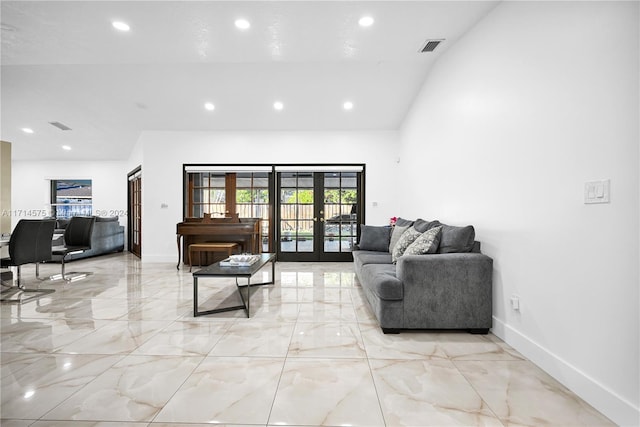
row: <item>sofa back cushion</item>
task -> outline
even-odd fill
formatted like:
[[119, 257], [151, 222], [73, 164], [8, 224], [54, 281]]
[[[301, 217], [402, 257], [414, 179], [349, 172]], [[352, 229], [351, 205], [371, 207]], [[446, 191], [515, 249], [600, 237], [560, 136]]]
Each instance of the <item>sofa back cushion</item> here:
[[441, 224], [438, 220], [430, 221], [428, 221], [420, 218], [415, 221], [413, 225], [416, 230], [422, 233], [423, 233], [431, 229], [441, 225]]
[[391, 232], [391, 226], [370, 226], [362, 224], [360, 230], [360, 239], [358, 246], [361, 250], [370, 251], [375, 251], [388, 252]]
[[96, 216], [96, 222], [115, 222], [119, 221], [119, 220], [118, 216], [106, 217], [104, 217]]
[[414, 220], [405, 219], [400, 217], [397, 217], [395, 225], [398, 226], [406, 227], [410, 227], [414, 224]]
[[469, 252], [473, 249], [475, 237], [475, 232], [474, 227], [470, 225], [463, 227], [459, 227], [443, 224], [439, 247], [437, 253], [462, 253]]

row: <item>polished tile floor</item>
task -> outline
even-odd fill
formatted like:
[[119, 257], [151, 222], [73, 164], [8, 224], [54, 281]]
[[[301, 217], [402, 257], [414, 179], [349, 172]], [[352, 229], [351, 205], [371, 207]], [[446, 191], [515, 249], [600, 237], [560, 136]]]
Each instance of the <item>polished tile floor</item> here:
[[[69, 283], [41, 283], [57, 292], [22, 305], [1, 305], [1, 423], [3, 427], [24, 426], [192, 426], [215, 423], [238, 426], [292, 425], [299, 426], [604, 426], [612, 423], [495, 336], [476, 336], [461, 332], [409, 332], [385, 336], [377, 327], [349, 263], [277, 263], [275, 285], [254, 288], [251, 299], [252, 317], [247, 319], [243, 310], [193, 318], [192, 313], [192, 280], [188, 270], [177, 271], [174, 264], [144, 264], [128, 253], [71, 262], [68, 269], [95, 272], [87, 279]], [[200, 279], [201, 310], [240, 302], [233, 282], [227, 279]], [[38, 285], [32, 268], [24, 267], [24, 275], [33, 286]], [[57, 274], [60, 265], [42, 265], [42, 274]], [[258, 276], [271, 274], [267, 267]]]

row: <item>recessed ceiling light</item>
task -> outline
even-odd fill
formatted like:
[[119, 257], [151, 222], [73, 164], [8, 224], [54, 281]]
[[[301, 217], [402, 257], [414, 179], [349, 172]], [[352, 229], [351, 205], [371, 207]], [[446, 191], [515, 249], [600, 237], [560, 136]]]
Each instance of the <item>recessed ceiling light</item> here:
[[113, 27], [118, 30], [121, 31], [125, 32], [130, 30], [130, 26], [124, 22], [120, 21], [113, 21], [112, 24]]
[[235, 26], [239, 29], [244, 30], [249, 29], [251, 25], [249, 21], [241, 18], [242, 19], [237, 19], [235, 22]]
[[215, 109], [215, 105], [213, 103], [209, 102], [208, 102], [204, 104], [204, 108], [209, 111], [213, 111]]
[[279, 111], [283, 110], [284, 106], [283, 102], [277, 101], [273, 104], [274, 109]]
[[354, 106], [354, 105], [351, 101], [347, 101], [343, 103], [343, 108], [346, 110], [352, 110]]
[[361, 18], [360, 18], [358, 22], [360, 26], [364, 27], [368, 27], [374, 24], [374, 19], [370, 16], [365, 16]]
[[71, 149], [71, 147], [67, 145], [63, 145], [62, 148], [63, 149], [67, 151], [70, 151]]
[[33, 134], [35, 132], [30, 128], [22, 128], [22, 131], [25, 133], [29, 134]]

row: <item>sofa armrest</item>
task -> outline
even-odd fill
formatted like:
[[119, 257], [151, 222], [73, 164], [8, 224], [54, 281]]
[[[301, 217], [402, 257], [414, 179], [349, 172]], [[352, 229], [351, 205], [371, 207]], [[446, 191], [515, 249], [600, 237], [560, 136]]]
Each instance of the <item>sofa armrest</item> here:
[[480, 253], [450, 253], [444, 254], [402, 256], [397, 260], [396, 275], [403, 283], [404, 288], [405, 318], [405, 326], [409, 328], [424, 325], [427, 317], [429, 327], [443, 329], [456, 328], [490, 328], [492, 321], [492, 285], [493, 259]]

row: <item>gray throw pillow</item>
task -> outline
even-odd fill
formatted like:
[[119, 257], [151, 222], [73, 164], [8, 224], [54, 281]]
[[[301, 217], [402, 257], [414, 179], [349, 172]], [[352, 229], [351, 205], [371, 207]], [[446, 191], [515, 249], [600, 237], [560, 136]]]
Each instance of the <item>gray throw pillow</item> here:
[[391, 235], [389, 247], [389, 252], [392, 253], [394, 248], [401, 236], [406, 230], [410, 228], [410, 226], [400, 226], [396, 225], [395, 227], [394, 225]]
[[438, 226], [442, 224], [437, 220], [431, 221], [427, 221], [422, 219], [418, 219], [414, 222], [413, 226], [417, 229], [416, 230], [422, 233], [426, 232], [430, 229]]
[[475, 231], [473, 226], [457, 227], [444, 224], [442, 226], [442, 231], [438, 253], [461, 253], [470, 252], [473, 248], [475, 237]]
[[406, 226], [411, 227], [415, 221], [406, 219], [399, 217], [398, 217], [396, 221], [396, 226], [401, 226], [405, 227]]
[[390, 239], [391, 230], [391, 226], [370, 226], [362, 224], [360, 230], [360, 240], [358, 245], [361, 250], [388, 252]]
[[397, 259], [404, 254], [405, 250], [423, 233], [418, 232], [414, 227], [411, 227], [402, 234], [393, 249], [392, 256], [392, 262], [396, 263]]
[[419, 255], [436, 253], [439, 244], [442, 227], [438, 226], [428, 230], [420, 235], [416, 240], [408, 246], [403, 255]]

